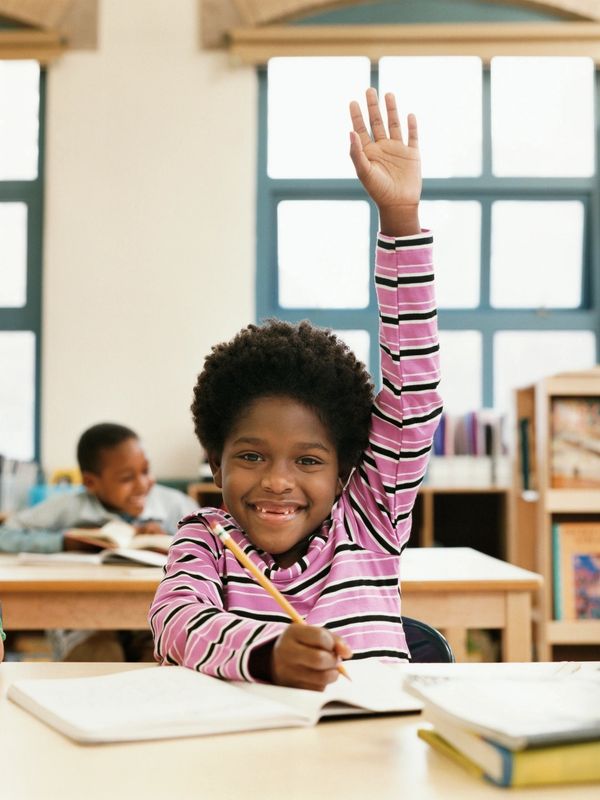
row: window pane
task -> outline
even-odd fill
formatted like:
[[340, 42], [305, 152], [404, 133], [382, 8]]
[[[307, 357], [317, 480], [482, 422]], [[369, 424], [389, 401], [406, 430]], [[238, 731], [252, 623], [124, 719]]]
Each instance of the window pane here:
[[440, 347], [441, 379], [439, 388], [444, 404], [444, 411], [451, 414], [460, 414], [482, 407], [482, 349], [481, 334], [476, 331], [447, 331], [440, 331]]
[[0, 180], [28, 180], [37, 178], [39, 107], [39, 64], [34, 61], [14, 61], [0, 60]]
[[[370, 276], [369, 227], [369, 204], [364, 201], [283, 201], [278, 204], [278, 253], [279, 305], [285, 308], [361, 308], [368, 307]], [[344, 234], [341, 246], [339, 233]]]
[[0, 384], [0, 453], [6, 457], [24, 460], [32, 460], [34, 453], [34, 399], [35, 377], [34, 365], [35, 353], [35, 335], [30, 332], [14, 332], [0, 332], [0, 373], [2, 377]]
[[596, 345], [594, 332], [588, 331], [507, 331], [496, 334], [494, 338], [494, 389], [495, 406], [504, 411], [512, 412], [514, 403], [512, 392], [515, 388], [531, 385], [544, 377], [565, 371], [575, 371], [589, 368], [594, 365], [596, 358]]
[[436, 291], [439, 308], [471, 308], [479, 305], [480, 282], [480, 260], [481, 206], [477, 201], [422, 201], [419, 217], [423, 227], [432, 229], [435, 241], [436, 263]]
[[27, 206], [23, 203], [0, 203], [0, 261], [2, 278], [0, 282], [0, 307], [23, 307], [26, 301], [27, 249]]
[[369, 361], [369, 356], [370, 338], [369, 333], [365, 330], [347, 330], [335, 329], [333, 332], [342, 340], [344, 341], [353, 352], [359, 361], [361, 361], [367, 368], [370, 372]]
[[[543, 202], [500, 201], [492, 204], [491, 269], [491, 304], [496, 307], [527, 308], [574, 308], [581, 306], [584, 214], [583, 204], [577, 201]], [[560, 236], [554, 235], [560, 230]]]
[[417, 116], [424, 177], [476, 176], [481, 174], [482, 162], [482, 69], [480, 59], [475, 57], [388, 57], [380, 59], [380, 94], [382, 98], [386, 92], [395, 92], [402, 121], [410, 111]]
[[363, 98], [370, 83], [370, 61], [363, 57], [312, 57], [308, 58], [273, 58], [268, 63], [268, 175], [274, 178], [350, 178], [356, 176], [349, 155], [349, 133], [351, 126], [348, 108], [350, 100]]
[[594, 65], [590, 58], [544, 57], [497, 57], [491, 63], [493, 173], [500, 176], [589, 176], [594, 174]]

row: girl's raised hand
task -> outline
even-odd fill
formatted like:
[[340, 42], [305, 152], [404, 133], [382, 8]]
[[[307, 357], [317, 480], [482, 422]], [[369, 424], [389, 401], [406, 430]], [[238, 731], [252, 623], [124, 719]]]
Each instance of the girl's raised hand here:
[[375, 89], [371, 88], [366, 91], [367, 105], [372, 136], [366, 127], [359, 104], [355, 101], [351, 102], [350, 109], [352, 123], [350, 155], [358, 177], [379, 209], [381, 232], [393, 236], [401, 236], [420, 232], [418, 217], [418, 205], [421, 193], [421, 170], [416, 117], [412, 114], [408, 114], [408, 141], [404, 142], [394, 95], [390, 93], [385, 95], [388, 128], [387, 132], [382, 118]]

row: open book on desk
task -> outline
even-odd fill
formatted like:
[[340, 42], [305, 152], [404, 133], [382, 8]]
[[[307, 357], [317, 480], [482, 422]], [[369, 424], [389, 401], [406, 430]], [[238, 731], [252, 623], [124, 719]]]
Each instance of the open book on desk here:
[[161, 567], [165, 565], [167, 552], [173, 537], [167, 534], [137, 534], [134, 527], [123, 521], [114, 520], [99, 528], [72, 528], [65, 533], [65, 541], [71, 545], [68, 550], [50, 554], [24, 552], [19, 554], [19, 563], [26, 565], [69, 564], [94, 564], [111, 563]]
[[98, 528], [75, 528], [68, 530], [65, 534], [65, 538], [72, 542], [80, 543], [83, 549], [126, 549], [130, 550], [139, 549], [150, 550], [167, 554], [172, 538], [169, 534], [136, 534], [135, 527], [123, 521], [113, 520]]
[[227, 682], [181, 667], [152, 667], [99, 676], [64, 679], [33, 679], [17, 681], [8, 688], [9, 698], [57, 730], [77, 741], [91, 743], [158, 739], [274, 728], [309, 726], [317, 723], [324, 716], [355, 714], [413, 712], [421, 710], [422, 703], [402, 690], [402, 671], [373, 659], [344, 663], [353, 680], [340, 678], [322, 693], [263, 684]]
[[51, 554], [22, 552], [18, 554], [18, 563], [25, 566], [40, 566], [49, 565], [72, 566], [89, 564], [93, 565], [110, 564], [119, 564], [132, 566], [163, 567], [166, 563], [167, 557], [165, 553], [145, 549], [112, 548], [93, 552], [64, 551]]

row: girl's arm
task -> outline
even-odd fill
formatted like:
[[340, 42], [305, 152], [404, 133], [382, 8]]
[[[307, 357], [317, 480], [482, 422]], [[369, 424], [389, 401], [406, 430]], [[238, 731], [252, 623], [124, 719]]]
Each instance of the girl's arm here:
[[155, 656], [164, 664], [178, 664], [211, 675], [232, 680], [253, 680], [248, 663], [254, 649], [274, 639], [287, 627], [285, 623], [260, 621], [226, 611], [224, 607], [223, 547], [215, 536], [202, 523], [183, 526], [170, 549], [165, 574], [158, 588], [149, 613], [149, 620], [155, 643]]
[[377, 245], [375, 278], [380, 314], [380, 341], [383, 387], [374, 406], [368, 447], [348, 486], [349, 503], [362, 522], [354, 531], [361, 544], [394, 554], [401, 550], [410, 535], [411, 514], [417, 491], [426, 469], [433, 437], [441, 412], [441, 402], [436, 390], [439, 379], [437, 320], [433, 283], [431, 235], [420, 230], [418, 209], [421, 187], [421, 178], [416, 119], [408, 115], [408, 142], [404, 143], [393, 95], [386, 95], [389, 137], [381, 119], [375, 91], [370, 89], [366, 95], [373, 138], [369, 135], [357, 102], [350, 105], [354, 131], [351, 135], [351, 154], [358, 176], [379, 209], [381, 230]]

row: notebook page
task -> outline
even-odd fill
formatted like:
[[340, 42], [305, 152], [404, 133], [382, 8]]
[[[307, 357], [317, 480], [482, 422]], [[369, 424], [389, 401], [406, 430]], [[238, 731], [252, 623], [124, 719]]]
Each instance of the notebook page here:
[[93, 677], [62, 679], [34, 679], [17, 681], [8, 688], [9, 698], [63, 733], [79, 741], [90, 742], [138, 740], [184, 736], [306, 724], [288, 708], [268, 699], [244, 694], [231, 684], [181, 667], [151, 667], [143, 669]]
[[315, 723], [322, 717], [335, 715], [368, 712], [382, 713], [389, 712], [419, 711], [422, 707], [422, 703], [403, 689], [403, 675], [401, 667], [374, 659], [366, 659], [355, 661], [344, 661], [344, 667], [351, 677], [350, 681], [342, 676], [321, 692], [263, 684], [235, 684], [248, 694], [273, 699], [292, 708]]

